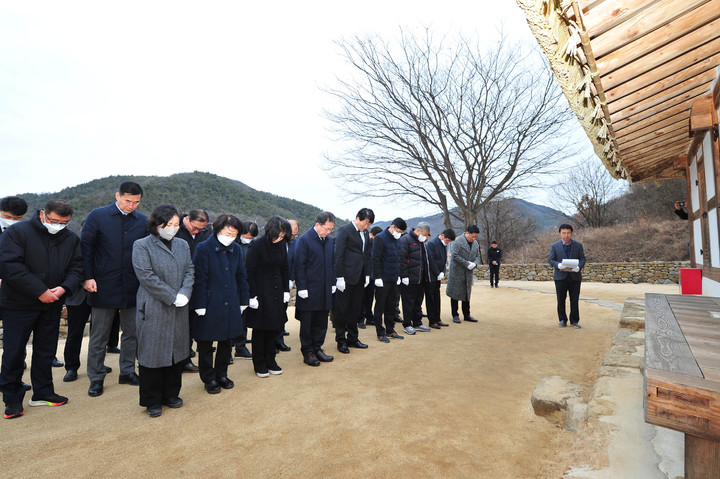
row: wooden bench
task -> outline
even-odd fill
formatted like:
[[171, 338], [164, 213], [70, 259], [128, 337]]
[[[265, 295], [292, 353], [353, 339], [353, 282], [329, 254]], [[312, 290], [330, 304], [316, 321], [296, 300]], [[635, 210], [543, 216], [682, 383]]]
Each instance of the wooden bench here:
[[720, 478], [720, 298], [701, 296], [646, 294], [645, 349], [645, 367], [644, 374], [645, 388], [644, 409], [646, 422], [680, 431], [685, 434], [685, 477], [694, 479], [703, 478]]

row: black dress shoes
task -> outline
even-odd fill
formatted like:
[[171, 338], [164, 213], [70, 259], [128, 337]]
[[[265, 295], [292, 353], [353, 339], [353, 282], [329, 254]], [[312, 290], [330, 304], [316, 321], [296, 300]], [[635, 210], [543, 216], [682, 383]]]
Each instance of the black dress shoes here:
[[366, 327], [365, 323], [363, 322], [359, 322], [357, 325], [358, 328], [361, 329], [365, 329]]
[[288, 336], [291, 334], [286, 330], [283, 331], [283, 336]]
[[154, 405], [156, 406], [151, 406], [147, 407], [147, 413], [149, 417], [153, 418], [161, 416], [162, 412], [162, 406], [160, 405]]
[[467, 316], [469, 317], [464, 318], [464, 321], [473, 322], [475, 323], [479, 321], [478, 320], [471, 316]]
[[127, 384], [137, 386], [140, 384], [139, 376], [134, 372], [127, 374], [120, 374], [118, 380], [119, 384]]
[[356, 348], [361, 349], [367, 349], [368, 345], [364, 343], [363, 343], [359, 340], [355, 341], [349, 341], [347, 344], [348, 347]]
[[346, 354], [350, 353], [350, 351], [346, 342], [338, 342], [337, 347], [338, 351], [344, 354]]
[[118, 346], [110, 347], [108, 345], [107, 349], [107, 353], [114, 354], [120, 354], [121, 352], [120, 348], [116, 347]]
[[217, 379], [217, 383], [224, 389], [232, 389], [234, 386], [234, 382], [227, 377], [221, 377]]
[[440, 321], [437, 323], [436, 324], [442, 327], [447, 327], [450, 325], [447, 323], [445, 323], [441, 321]]
[[453, 318], [452, 319], [454, 323], [456, 323], [460, 324], [461, 322], [460, 318], [458, 317], [460, 316], [453, 316]]
[[431, 328], [436, 329], [441, 329], [440, 325], [436, 323], [432, 323], [428, 326]]
[[322, 349], [318, 349], [315, 353], [316, 358], [321, 362], [329, 362], [333, 361], [334, 357], [326, 354], [325, 353]]
[[32, 389], [31, 385], [23, 382], [21, 384], [23, 389], [26, 391], [30, 391]]
[[53, 367], [63, 367], [64, 365], [64, 363], [60, 361], [56, 358], [53, 358], [51, 365]]
[[106, 374], [108, 374], [112, 372], [112, 368], [108, 366], [104, 366], [104, 367]]
[[63, 382], [71, 382], [77, 380], [78, 376], [76, 370], [68, 370], [64, 376], [63, 378]]
[[179, 397], [175, 397], [173, 398], [169, 398], [163, 401], [163, 404], [171, 408], [178, 408], [182, 407], [184, 403], [182, 399]]
[[196, 365], [190, 360], [188, 363], [183, 366], [183, 372], [186, 372], [195, 373], [199, 372], [199, 367]]
[[92, 381], [90, 387], [88, 391], [88, 395], [91, 397], [95, 397], [99, 396], [103, 394], [103, 381]]
[[303, 353], [304, 357], [304, 362], [309, 365], [312, 366], [319, 366], [320, 362], [313, 352], [310, 351], [308, 352]]
[[280, 351], [286, 352], [291, 351], [291, 347], [287, 345], [286, 344], [282, 338], [281, 338], [279, 342], [276, 343], [276, 348]]
[[221, 387], [219, 383], [214, 380], [204, 384], [204, 386], [206, 390], [209, 394], [217, 394], [221, 392]]

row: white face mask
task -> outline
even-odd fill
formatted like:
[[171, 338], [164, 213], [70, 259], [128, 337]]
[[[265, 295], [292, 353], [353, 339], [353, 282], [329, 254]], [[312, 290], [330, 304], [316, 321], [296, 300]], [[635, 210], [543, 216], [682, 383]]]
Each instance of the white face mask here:
[[396, 231], [392, 233], [393, 237], [397, 240], [401, 238], [402, 234], [402, 233]]
[[47, 223], [43, 223], [43, 224], [50, 234], [56, 234], [65, 229], [67, 225], [53, 224]]
[[235, 240], [235, 237], [234, 237], [223, 235], [218, 234], [217, 237], [218, 241], [223, 245], [227, 247], [228, 246]]
[[249, 244], [252, 240], [250, 238], [242, 237], [241, 236], [241, 240], [242, 244]]
[[0, 216], [0, 228], [4, 229], [18, 222], [18, 220], [14, 220], [2, 218]]
[[421, 235], [419, 235], [418, 238], [419, 241], [424, 243], [427, 239], [427, 236]]
[[161, 238], [166, 240], [169, 241], [174, 237], [179, 230], [179, 228], [174, 228], [168, 227], [164, 228], [160, 227], [158, 229], [158, 234]]

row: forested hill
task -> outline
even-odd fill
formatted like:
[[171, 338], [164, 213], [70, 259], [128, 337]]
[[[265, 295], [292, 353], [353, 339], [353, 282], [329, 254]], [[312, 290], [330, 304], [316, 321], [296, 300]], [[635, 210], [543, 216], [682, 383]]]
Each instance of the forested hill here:
[[287, 198], [256, 190], [238, 181], [212, 174], [196, 171], [191, 173], [180, 173], [165, 177], [155, 176], [110, 176], [65, 189], [55, 193], [32, 194], [34, 193], [17, 194], [28, 202], [29, 208], [27, 218], [31, 212], [43, 207], [49, 199], [63, 199], [69, 202], [75, 210], [71, 227], [77, 231], [81, 222], [92, 209], [109, 204], [115, 200], [115, 193], [122, 181], [135, 181], [143, 187], [145, 192], [139, 210], [147, 214], [160, 204], [169, 203], [175, 205], [183, 214], [194, 208], [206, 209], [213, 220], [216, 215], [223, 213], [234, 214], [244, 221], [256, 221], [262, 230], [268, 218], [274, 215], [297, 219], [303, 231], [315, 222], [314, 217], [321, 209], [311, 205]]

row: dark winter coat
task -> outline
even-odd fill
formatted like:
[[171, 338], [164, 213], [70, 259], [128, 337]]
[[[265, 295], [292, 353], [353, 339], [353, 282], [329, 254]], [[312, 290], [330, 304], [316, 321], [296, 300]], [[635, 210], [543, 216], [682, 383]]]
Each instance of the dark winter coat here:
[[[429, 266], [427, 262], [427, 254], [424, 254], [425, 245], [419, 241], [418, 237], [412, 230], [398, 240], [399, 268], [399, 276], [402, 278], [408, 278], [410, 284], [420, 284], [423, 280], [428, 281], [427, 273]], [[426, 277], [422, 278], [422, 271], [426, 272]], [[425, 262], [425, 266], [423, 269], [423, 262]]]
[[[552, 244], [551, 246], [548, 263], [553, 266], [553, 280], [562, 280], [569, 277], [576, 281], [582, 281], [582, 270], [586, 262], [586, 259], [582, 243], [576, 241], [571, 239], [570, 250], [570, 256], [566, 256], [562, 241], [558, 241]], [[558, 265], [565, 259], [579, 259], [579, 272], [565, 271], [558, 269]]]
[[[353, 223], [349, 223], [339, 228], [335, 238], [335, 254], [336, 276], [344, 278], [346, 284], [355, 284], [364, 283], [365, 277], [370, 275], [371, 246], [368, 231], [359, 232]], [[364, 247], [363, 251], [363, 241], [361, 235], [365, 238]]]
[[200, 341], [220, 341], [234, 338], [242, 334], [241, 305], [249, 305], [249, 290], [244, 259], [241, 246], [235, 242], [226, 247], [219, 242], [214, 234], [197, 246], [194, 258], [195, 272], [195, 283], [192, 295], [192, 309], [206, 309], [206, 315], [194, 317], [191, 323], [193, 338]]
[[497, 247], [496, 248], [490, 247], [487, 251], [488, 264], [491, 265], [493, 261], [497, 261], [496, 262], [498, 266], [501, 264], [502, 258], [502, 252], [501, 248]]
[[137, 339], [137, 354], [139, 365], [150, 368], [168, 367], [185, 359], [190, 355], [189, 341], [188, 306], [178, 308], [174, 304], [178, 293], [190, 298], [193, 290], [193, 266], [188, 244], [183, 240], [174, 238], [170, 242], [170, 247], [157, 237], [151, 235], [136, 241], [133, 248], [133, 266], [140, 285], [137, 294], [136, 327]]
[[191, 258], [194, 258], [194, 255], [197, 245], [208, 239], [213, 233], [210, 227], [208, 225], [197, 233], [194, 238], [185, 226], [184, 219], [188, 216], [186, 215], [181, 218], [179, 230], [174, 238], [179, 238], [184, 240], [189, 244]]
[[84, 222], [81, 240], [82, 253], [85, 263], [85, 280], [94, 279], [97, 284], [97, 292], [88, 294], [88, 302], [92, 307], [124, 309], [135, 307], [138, 282], [132, 264], [133, 242], [148, 235], [145, 215], [137, 211], [126, 215], [122, 214], [115, 203], [91, 211]]
[[439, 274], [446, 272], [447, 258], [447, 249], [445, 243], [436, 235], [432, 240], [428, 241], [427, 246], [430, 274], [430, 278], [431, 282], [437, 282]]
[[450, 298], [460, 301], [469, 301], [471, 294], [474, 276], [474, 271], [466, 268], [471, 263], [479, 264], [480, 260], [480, 252], [477, 240], [469, 243], [464, 234], [458, 237], [451, 245], [451, 258], [446, 293]]
[[372, 248], [372, 275], [374, 279], [381, 279], [385, 282], [396, 282], [399, 277], [399, 269], [398, 242], [389, 231], [389, 227], [374, 237]]
[[308, 290], [308, 298], [304, 299], [296, 296], [296, 311], [320, 311], [332, 309], [333, 298], [332, 288], [336, 283], [334, 256], [334, 239], [328, 235], [323, 242], [313, 227], [297, 239], [295, 247], [295, 277], [297, 291]]
[[83, 262], [78, 235], [66, 228], [55, 234], [50, 234], [40, 221], [38, 211], [31, 219], [14, 224], [5, 230], [0, 239], [0, 307], [12, 310], [49, 310], [62, 304], [63, 300], [51, 303], [43, 303], [38, 298], [49, 289], [61, 286], [66, 292], [65, 298], [81, 288], [83, 277]]
[[252, 241], [246, 262], [247, 276], [250, 298], [257, 297], [259, 305], [258, 309], [246, 309], [248, 326], [262, 331], [277, 331], [282, 330], [287, 319], [286, 306], [283, 300], [285, 291], [289, 293], [289, 275], [286, 246], [286, 242], [273, 243], [264, 235]]

